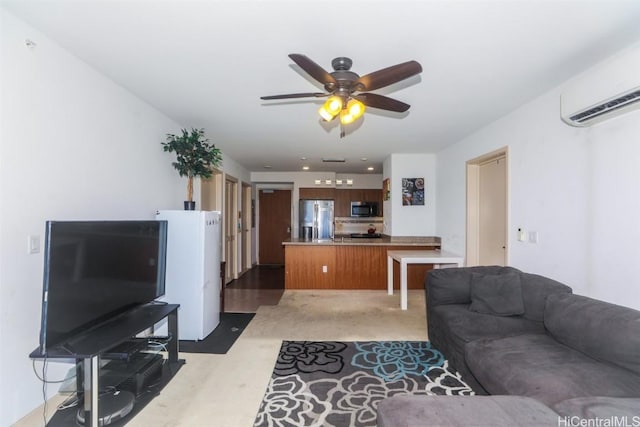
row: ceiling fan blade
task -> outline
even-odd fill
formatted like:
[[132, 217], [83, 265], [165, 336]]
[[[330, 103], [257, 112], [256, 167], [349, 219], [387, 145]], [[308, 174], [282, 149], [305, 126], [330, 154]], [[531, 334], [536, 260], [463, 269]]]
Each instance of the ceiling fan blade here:
[[407, 111], [410, 107], [410, 105], [405, 103], [385, 96], [372, 93], [363, 93], [356, 95], [352, 95], [352, 97], [360, 101], [364, 104], [369, 107], [381, 109], [390, 111], [399, 112], [403, 112]]
[[322, 97], [330, 95], [326, 93], [296, 93], [294, 94], [288, 94], [278, 95], [264, 96], [260, 97], [260, 99], [265, 100], [269, 100], [286, 99], [294, 98], [317, 97]]
[[360, 86], [359, 91], [371, 91], [393, 84], [422, 72], [422, 67], [418, 62], [414, 60], [388, 67], [371, 73], [361, 77], [355, 82], [355, 86]]
[[320, 66], [306, 56], [301, 54], [288, 54], [289, 58], [295, 62], [299, 66], [312, 77], [319, 82], [326, 86], [328, 85], [331, 87], [335, 86], [337, 82], [336, 82], [335, 78]]

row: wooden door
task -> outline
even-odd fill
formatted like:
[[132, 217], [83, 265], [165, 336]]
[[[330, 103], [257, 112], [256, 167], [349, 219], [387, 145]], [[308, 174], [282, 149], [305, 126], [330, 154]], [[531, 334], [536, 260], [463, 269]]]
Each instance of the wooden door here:
[[271, 264], [284, 265], [284, 249], [282, 245], [283, 241], [291, 237], [291, 190], [260, 190], [259, 195], [259, 251], [258, 258], [260, 264]]

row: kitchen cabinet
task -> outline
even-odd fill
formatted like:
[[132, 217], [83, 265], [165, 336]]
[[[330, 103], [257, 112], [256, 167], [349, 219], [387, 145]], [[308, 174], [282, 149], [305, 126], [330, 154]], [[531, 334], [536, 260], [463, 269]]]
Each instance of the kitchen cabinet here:
[[[344, 289], [387, 290], [387, 250], [428, 250], [440, 246], [400, 245], [348, 244], [310, 244], [296, 245], [285, 244], [285, 289]], [[434, 267], [429, 264], [413, 264], [408, 266], [408, 289], [424, 289], [424, 282], [427, 272]], [[394, 288], [399, 289], [399, 268], [394, 268]]]
[[335, 217], [349, 217], [351, 213], [350, 211], [351, 193], [351, 189], [336, 189], [335, 194]]
[[285, 289], [335, 289], [335, 246], [305, 245], [303, 246], [285, 246]]
[[299, 188], [299, 199], [322, 200], [335, 200], [335, 188], [312, 188]]

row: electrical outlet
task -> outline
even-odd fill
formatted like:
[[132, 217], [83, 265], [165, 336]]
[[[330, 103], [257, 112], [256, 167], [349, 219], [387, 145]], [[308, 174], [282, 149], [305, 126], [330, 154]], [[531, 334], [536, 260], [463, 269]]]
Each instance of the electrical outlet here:
[[538, 232], [534, 231], [530, 231], [532, 232], [529, 232], [529, 242], [534, 244], [538, 243]]
[[322, 271], [323, 273], [327, 273], [328, 271], [328, 267], [325, 265], [322, 266]]

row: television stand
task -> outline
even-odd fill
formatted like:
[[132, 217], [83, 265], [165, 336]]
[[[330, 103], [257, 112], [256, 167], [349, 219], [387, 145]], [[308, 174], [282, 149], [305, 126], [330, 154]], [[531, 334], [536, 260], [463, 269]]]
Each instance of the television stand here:
[[[30, 358], [45, 359], [76, 359], [76, 365], [78, 398], [82, 397], [84, 427], [97, 427], [103, 425], [103, 420], [99, 415], [99, 396], [101, 389], [101, 384], [100, 363], [101, 358], [119, 345], [128, 341], [141, 332], [150, 328], [163, 319], [168, 318], [168, 331], [170, 339], [166, 345], [168, 355], [159, 368], [156, 361], [150, 360], [151, 365], [143, 364], [146, 369], [142, 373], [143, 378], [133, 378], [133, 382], [145, 380], [145, 376], [158, 372], [158, 380], [145, 392], [136, 397], [134, 408], [129, 414], [109, 425], [114, 427], [124, 425], [162, 389], [184, 364], [184, 360], [178, 358], [178, 304], [158, 304], [150, 303], [133, 309], [117, 316], [80, 335], [71, 338], [63, 344], [46, 350], [43, 354], [39, 348], [30, 353]], [[78, 411], [77, 407], [57, 411], [46, 426], [50, 427], [76, 425]]]

